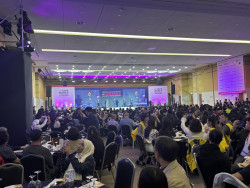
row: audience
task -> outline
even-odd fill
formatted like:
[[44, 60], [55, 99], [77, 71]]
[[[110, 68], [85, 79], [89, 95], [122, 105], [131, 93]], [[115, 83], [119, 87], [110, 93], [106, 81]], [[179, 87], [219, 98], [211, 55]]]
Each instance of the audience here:
[[68, 145], [72, 151], [73, 152], [77, 151], [77, 149], [79, 145], [79, 144], [81, 141], [81, 136], [78, 129], [75, 127], [71, 127], [68, 132], [66, 136], [68, 140], [64, 141], [67, 142]]
[[85, 126], [87, 131], [88, 127], [92, 125], [95, 126], [99, 133], [100, 131], [100, 125], [97, 117], [95, 114], [94, 115], [91, 107], [87, 107], [85, 108], [85, 112], [87, 116], [87, 117], [85, 121]]
[[223, 113], [219, 116], [219, 120], [221, 125], [223, 129], [223, 132], [227, 143], [229, 146], [230, 139], [230, 135], [232, 128], [232, 122], [230, 122], [228, 118], [229, 118], [229, 117], [228, 113], [225, 112]]
[[163, 117], [161, 128], [159, 132], [159, 135], [162, 136], [167, 136], [172, 138], [176, 136], [175, 132], [174, 132], [172, 124], [172, 120], [170, 118], [166, 117], [164, 119]]
[[219, 145], [222, 140], [223, 136], [221, 132], [215, 129], [211, 131], [210, 130], [208, 141], [209, 139], [209, 143], [202, 145], [197, 148], [197, 157], [198, 163], [202, 173], [204, 179], [208, 188], [212, 187], [213, 183], [214, 176], [218, 173], [223, 172], [231, 173], [231, 164], [228, 157], [220, 151], [219, 146]]
[[117, 127], [117, 131], [118, 129], [118, 125], [119, 125], [117, 121], [115, 120], [117, 116], [115, 115], [117, 114], [111, 114], [110, 119], [108, 123], [108, 125], [113, 125]]
[[9, 135], [6, 128], [4, 127], [0, 127], [0, 155], [3, 159], [5, 164], [6, 163], [20, 163], [20, 161], [12, 150], [12, 149], [6, 146], [9, 140]]
[[65, 173], [68, 171], [73, 169], [75, 172], [75, 180], [86, 180], [86, 176], [91, 175], [93, 175], [94, 170], [95, 166], [95, 161], [92, 155], [94, 154], [94, 146], [91, 141], [87, 140], [81, 140], [77, 149], [77, 152], [73, 152], [70, 148], [69, 145], [65, 145], [62, 149], [62, 153], [66, 153], [66, 159], [64, 162], [63, 167], [63, 171], [65, 171]]
[[44, 148], [46, 147], [41, 146], [42, 135], [42, 131], [38, 129], [34, 129], [30, 134], [31, 145], [27, 147], [23, 150], [23, 156], [28, 156], [26, 155], [33, 154], [38, 155], [44, 157], [45, 161], [45, 165], [46, 175], [47, 179], [51, 179], [53, 177], [55, 169], [53, 163], [53, 158], [49, 150], [50, 149]]
[[151, 116], [148, 122], [148, 126], [145, 128], [144, 133], [144, 138], [145, 148], [147, 152], [153, 153], [154, 151], [154, 150], [153, 146], [152, 141], [156, 139], [158, 135], [158, 132], [156, 128], [157, 124], [157, 122], [155, 118], [155, 117]]
[[152, 187], [159, 188], [168, 188], [168, 184], [167, 179], [164, 173], [159, 168], [153, 167], [146, 167], [141, 171], [138, 182], [138, 188], [154, 188]]
[[159, 163], [161, 168], [165, 174], [167, 178], [169, 188], [191, 188], [190, 183], [185, 171], [181, 165], [176, 161], [178, 150], [178, 146], [176, 142], [171, 138], [165, 136], [161, 136], [156, 139], [155, 147], [154, 145], [155, 151], [155, 157], [156, 159]]
[[88, 140], [90, 140], [93, 144], [95, 149], [94, 152], [93, 156], [95, 160], [96, 166], [97, 167], [101, 167], [104, 153], [104, 150], [105, 148], [103, 140], [101, 139], [97, 130], [95, 126], [90, 126], [87, 131], [88, 135]]
[[135, 122], [131, 119], [129, 117], [129, 113], [125, 113], [124, 116], [124, 118], [120, 120], [119, 126], [118, 129], [119, 133], [121, 131], [121, 127], [124, 125], [129, 125], [131, 129], [131, 132], [133, 130], [134, 126], [136, 126]]

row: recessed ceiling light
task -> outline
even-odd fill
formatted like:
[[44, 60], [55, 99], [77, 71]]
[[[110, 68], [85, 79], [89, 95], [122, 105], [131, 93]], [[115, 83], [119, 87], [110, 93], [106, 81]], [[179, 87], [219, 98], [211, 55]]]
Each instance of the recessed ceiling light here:
[[[44, 30], [34, 29], [35, 34], [36, 33], [45, 34], [53, 34], [64, 35], [83, 36], [101, 37], [120, 38], [140, 39], [160, 40], [164, 40], [183, 41], [202, 42], [208, 42], [227, 43], [243, 43], [250, 44], [250, 41], [248, 40], [238, 40], [218, 39], [213, 39], [199, 38], [195, 38], [175, 37], [171, 37], [155, 36], [151, 36], [135, 35], [115, 34], [96, 33], [84, 32], [78, 32], [66, 31], [62, 31]], [[114, 28], [110, 28], [110, 30], [114, 30]]]
[[71, 67], [76, 67], [74, 65]]
[[181, 69], [178, 70], [181, 71]]
[[113, 81], [116, 82], [116, 80]]
[[145, 80], [142, 81], [145, 82]]
[[118, 67], [121, 68], [121, 66]]
[[104, 81], [107, 82], [108, 82], [108, 80]]
[[71, 68], [74, 69], [74, 67]]
[[59, 69], [58, 66], [57, 69]]
[[175, 68], [174, 66], [173, 69]]
[[185, 53], [157, 53], [139, 52], [126, 52], [108, 51], [95, 51], [77, 50], [70, 50], [52, 49], [42, 49], [42, 51], [47, 52], [55, 52], [72, 53], [85, 53], [102, 54], [114, 54], [129, 55], [133, 54], [134, 55], [145, 55], [162, 56], [197, 56], [214, 57], [228, 57], [232, 55], [226, 54], [203, 54]]
[[156, 68], [155, 70], [157, 70]]
[[136, 72], [137, 74], [139, 73], [137, 72]]
[[86, 82], [86, 80], [82, 81], [85, 82]]
[[57, 67], [59, 66], [57, 65], [56, 65]]
[[135, 68], [135, 66], [131, 67], [134, 68]]
[[186, 70], [188, 67], [185, 67]]
[[128, 69], [131, 70], [131, 69], [132, 68]]
[[145, 67], [148, 69], [149, 67], [150, 66]]
[[90, 65], [89, 67], [91, 67]]
[[144, 68], [141, 70], [146, 70]]
[[72, 82], [75, 82], [73, 79]]
[[58, 77], [61, 78], [61, 76]]
[[98, 82], [96, 80], [93, 82]]
[[136, 82], [134, 79], [133, 82]]
[[126, 82], [126, 80], [122, 81], [125, 82]]
[[124, 73], [126, 73], [125, 71]]

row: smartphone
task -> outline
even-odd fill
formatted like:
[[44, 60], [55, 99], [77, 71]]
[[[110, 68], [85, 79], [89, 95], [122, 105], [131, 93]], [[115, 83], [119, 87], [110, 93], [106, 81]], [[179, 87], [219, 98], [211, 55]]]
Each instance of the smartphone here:
[[193, 115], [190, 113], [186, 115], [188, 116], [188, 117]]

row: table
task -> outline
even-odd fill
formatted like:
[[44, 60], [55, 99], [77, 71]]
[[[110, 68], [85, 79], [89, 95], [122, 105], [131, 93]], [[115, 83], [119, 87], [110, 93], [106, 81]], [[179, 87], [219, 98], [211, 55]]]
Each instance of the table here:
[[[82, 181], [78, 180], [75, 180], [74, 182], [74, 186], [73, 184], [72, 188], [75, 187], [81, 187], [82, 185]], [[44, 187], [48, 185], [52, 182], [52, 180], [48, 180], [46, 181], [42, 181], [42, 187]], [[28, 188], [28, 183], [22, 185], [23, 187], [24, 188]], [[109, 188], [105, 185], [104, 185], [99, 188]]]

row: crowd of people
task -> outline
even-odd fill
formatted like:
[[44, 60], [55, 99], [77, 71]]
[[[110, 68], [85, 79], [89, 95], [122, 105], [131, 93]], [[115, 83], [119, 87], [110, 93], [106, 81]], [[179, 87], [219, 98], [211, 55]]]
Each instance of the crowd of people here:
[[[231, 174], [247, 185], [250, 184], [250, 165], [245, 161], [250, 155], [250, 103], [248, 99], [245, 101], [236, 100], [234, 104], [229, 100], [222, 101], [217, 101], [213, 107], [208, 105], [188, 105], [154, 106], [144, 107], [133, 109], [93, 109], [87, 106], [84, 110], [80, 108], [75, 110], [71, 109], [50, 109], [41, 107], [34, 115], [34, 120], [30, 128], [30, 145], [24, 148], [23, 152], [23, 156], [30, 154], [36, 154], [44, 157], [46, 164], [46, 173], [49, 178], [54, 178], [59, 166], [62, 171], [61, 176], [69, 170], [73, 169], [76, 174], [76, 179], [81, 180], [85, 180], [87, 175], [92, 175], [95, 166], [101, 166], [105, 146], [102, 137], [106, 136], [109, 130], [109, 126], [115, 126], [118, 134], [122, 134], [122, 126], [129, 126], [132, 140], [136, 142], [136, 135], [140, 136], [144, 141], [145, 148], [148, 153], [154, 153], [154, 157], [159, 167], [149, 167], [142, 170], [138, 183], [138, 187], [149, 187], [154, 184], [158, 187], [191, 187], [192, 185], [183, 167], [178, 159], [178, 154], [179, 146], [175, 140], [179, 131], [185, 134], [187, 138], [187, 142], [190, 146], [197, 145], [194, 149], [201, 169], [205, 169], [203, 173], [207, 187], [212, 187], [214, 176], [221, 172], [226, 172]], [[58, 160], [56, 164], [53, 164], [53, 159], [49, 150], [41, 146], [42, 136], [42, 132], [49, 130], [61, 132], [63, 135], [66, 131], [65, 143], [61, 149], [63, 160]], [[7, 145], [8, 139], [8, 132], [3, 126], [0, 130], [0, 155], [5, 162], [20, 163], [20, 161], [13, 152]], [[140, 165], [151, 164], [146, 155], [142, 153], [138, 158], [136, 164]], [[194, 165], [193, 156], [187, 154], [187, 162], [191, 172], [195, 172], [196, 166]], [[81, 139], [83, 134], [87, 137], [83, 140]], [[78, 127], [85, 127], [79, 131]]]

